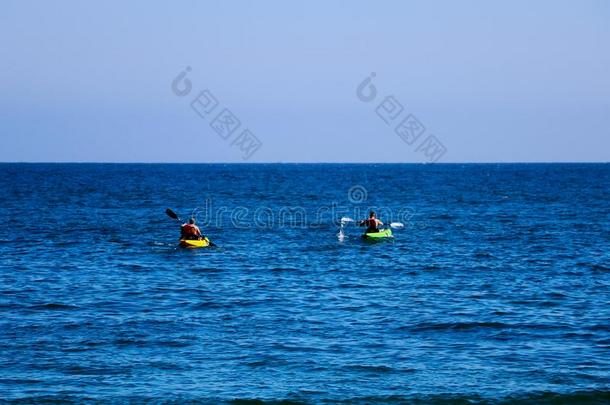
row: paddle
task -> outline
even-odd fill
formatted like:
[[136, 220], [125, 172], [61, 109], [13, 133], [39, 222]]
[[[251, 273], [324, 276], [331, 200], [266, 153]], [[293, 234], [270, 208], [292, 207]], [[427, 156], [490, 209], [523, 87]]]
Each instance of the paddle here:
[[174, 211], [169, 208], [167, 208], [165, 212], [171, 218], [177, 220], [182, 223], [181, 219], [178, 216]]
[[[352, 223], [360, 225], [360, 221], [356, 221], [351, 218], [347, 217], [342, 217], [340, 221], [342, 225], [343, 224]], [[404, 224], [400, 222], [392, 222], [388, 224], [383, 224], [390, 226], [390, 227], [395, 229], [400, 228], [404, 228]]]
[[[165, 212], [169, 217], [178, 221], [182, 224], [182, 220], [179, 217], [174, 211], [169, 208], [167, 208]], [[203, 235], [202, 236], [202, 237], [208, 240], [210, 246], [214, 247], [218, 246], [216, 244], [209, 240], [210, 239]]]

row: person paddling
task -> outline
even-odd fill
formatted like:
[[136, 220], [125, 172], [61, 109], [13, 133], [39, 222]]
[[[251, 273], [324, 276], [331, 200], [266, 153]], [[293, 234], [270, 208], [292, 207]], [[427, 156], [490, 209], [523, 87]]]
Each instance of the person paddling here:
[[203, 236], [199, 228], [195, 223], [195, 219], [190, 217], [189, 221], [181, 226], [181, 239], [192, 240], [202, 240]]
[[368, 219], [360, 221], [359, 224], [361, 226], [367, 226], [366, 234], [367, 233], [375, 233], [379, 232], [378, 226], [384, 224], [380, 220], [376, 218], [376, 213], [373, 211], [371, 211]]

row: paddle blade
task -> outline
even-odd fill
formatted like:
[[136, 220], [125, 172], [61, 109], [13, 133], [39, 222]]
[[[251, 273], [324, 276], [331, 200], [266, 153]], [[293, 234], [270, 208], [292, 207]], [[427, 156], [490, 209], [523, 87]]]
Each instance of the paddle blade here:
[[404, 226], [404, 224], [400, 222], [394, 222], [390, 223], [390, 225], [392, 228], [403, 228]]
[[351, 218], [347, 217], [342, 217], [341, 219], [341, 223], [344, 224], [352, 222], [356, 222]]
[[167, 208], [165, 212], [169, 217], [174, 219], [178, 219], [178, 215], [173, 211], [171, 209]]

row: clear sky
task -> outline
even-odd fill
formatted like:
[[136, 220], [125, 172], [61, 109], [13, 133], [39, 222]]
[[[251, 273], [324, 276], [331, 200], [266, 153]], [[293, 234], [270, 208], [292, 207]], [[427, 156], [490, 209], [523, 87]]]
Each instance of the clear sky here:
[[[284, 1], [52, 1], [4, 0], [0, 7], [0, 161], [205, 162], [242, 162], [244, 153], [236, 140], [246, 128], [263, 143], [247, 161], [256, 162], [421, 162], [428, 159], [417, 146], [432, 133], [446, 149], [442, 162], [610, 161], [610, 0], [555, 1]], [[397, 123], [410, 114], [416, 117], [426, 130], [411, 146], [394, 132]], [[227, 107], [242, 124], [231, 134], [215, 132], [209, 123]], [[219, 101], [215, 109], [201, 118], [190, 104], [205, 88]], [[180, 98], [172, 89], [172, 80], [189, 65], [192, 92]], [[357, 86], [373, 71], [377, 98], [366, 103], [356, 96]], [[375, 111], [386, 96], [392, 96], [404, 107], [400, 115], [386, 105]], [[395, 120], [387, 123], [376, 113], [385, 111]]]

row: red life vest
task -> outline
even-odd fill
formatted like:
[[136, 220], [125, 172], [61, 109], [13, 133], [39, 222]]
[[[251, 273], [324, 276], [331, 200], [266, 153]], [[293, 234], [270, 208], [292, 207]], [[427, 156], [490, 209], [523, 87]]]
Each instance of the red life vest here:
[[185, 224], [183, 225], [182, 226], [182, 234], [185, 235], [189, 235], [198, 236], [199, 234], [198, 228], [193, 224]]

